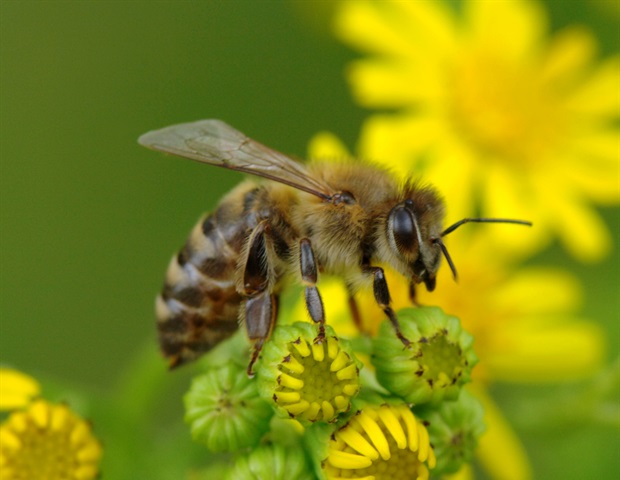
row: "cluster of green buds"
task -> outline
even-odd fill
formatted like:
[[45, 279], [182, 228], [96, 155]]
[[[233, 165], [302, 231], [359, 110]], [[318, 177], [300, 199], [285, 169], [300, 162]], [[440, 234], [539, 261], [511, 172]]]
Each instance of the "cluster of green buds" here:
[[[422, 307], [398, 312], [402, 334], [411, 342], [405, 347], [388, 321], [382, 325], [376, 339], [341, 339], [332, 328], [326, 325], [324, 341], [318, 342], [316, 325], [306, 322], [277, 326], [255, 366], [256, 378], [248, 378], [243, 361], [247, 359], [247, 348], [234, 341], [229, 345], [239, 351], [229, 352], [232, 359], [217, 367], [205, 360], [207, 371], [195, 378], [185, 399], [186, 417], [195, 440], [204, 443], [212, 455], [209, 472], [217, 465], [219, 478], [230, 480], [267, 478], [271, 480], [302, 479], [334, 480], [344, 478], [371, 480], [425, 479], [455, 472], [471, 460], [478, 438], [483, 432], [482, 409], [478, 401], [463, 389], [477, 360], [472, 348], [473, 338], [462, 329], [459, 320], [434, 307]], [[361, 358], [370, 357], [366, 365], [357, 358]]]

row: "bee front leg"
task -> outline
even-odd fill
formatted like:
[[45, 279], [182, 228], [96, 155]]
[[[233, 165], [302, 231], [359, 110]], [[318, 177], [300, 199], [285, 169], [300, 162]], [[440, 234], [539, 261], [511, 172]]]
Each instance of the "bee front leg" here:
[[325, 319], [323, 303], [319, 292], [316, 286], [318, 279], [318, 268], [315, 256], [310, 241], [306, 238], [300, 240], [299, 246], [300, 248], [300, 266], [302, 282], [305, 286], [305, 298], [307, 309], [313, 321], [318, 324], [318, 334], [314, 343], [322, 343], [325, 337]]
[[406, 347], [409, 346], [411, 342], [402, 334], [397, 317], [390, 305], [391, 300], [387, 283], [385, 276], [384, 271], [381, 267], [365, 266], [362, 271], [373, 276], [373, 292], [376, 301], [390, 320], [397, 336]]
[[278, 299], [269, 289], [269, 279], [272, 270], [268, 246], [268, 234], [266, 222], [262, 222], [253, 231], [248, 241], [248, 247], [243, 268], [243, 293], [247, 298], [244, 303], [244, 315], [246, 328], [249, 340], [253, 343], [254, 349], [247, 370], [248, 376], [253, 377], [252, 368], [258, 357], [265, 342], [269, 337], [276, 322], [277, 315]]

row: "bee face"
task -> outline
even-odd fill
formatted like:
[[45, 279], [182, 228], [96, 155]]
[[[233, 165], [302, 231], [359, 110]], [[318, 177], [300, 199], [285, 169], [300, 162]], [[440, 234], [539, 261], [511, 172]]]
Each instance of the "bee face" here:
[[441, 222], [443, 215], [442, 203], [435, 197], [429, 196], [425, 204], [419, 205], [413, 199], [409, 198], [399, 203], [391, 209], [387, 217], [386, 228], [387, 243], [391, 249], [393, 266], [414, 283], [423, 283], [430, 292], [435, 288], [436, 273], [439, 267], [441, 258], [441, 250], [436, 242], [440, 236]]

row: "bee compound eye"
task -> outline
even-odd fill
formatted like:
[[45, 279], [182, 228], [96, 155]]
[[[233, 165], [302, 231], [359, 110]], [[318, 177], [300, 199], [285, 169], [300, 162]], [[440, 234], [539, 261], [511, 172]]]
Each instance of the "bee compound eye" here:
[[393, 208], [389, 216], [389, 232], [394, 241], [396, 248], [403, 254], [414, 252], [417, 246], [417, 231], [412, 212], [404, 206], [398, 206]]

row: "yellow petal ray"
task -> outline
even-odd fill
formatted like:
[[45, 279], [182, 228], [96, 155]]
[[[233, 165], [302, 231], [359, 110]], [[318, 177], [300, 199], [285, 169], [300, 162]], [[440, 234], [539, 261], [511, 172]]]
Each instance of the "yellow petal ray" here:
[[502, 57], [519, 60], [535, 52], [547, 28], [546, 16], [542, 7], [536, 3], [524, 0], [502, 1], [483, 1], [469, 0], [464, 3], [466, 23], [471, 26], [471, 32], [477, 44], [501, 48]]
[[[438, 70], [415, 68], [409, 63], [381, 60], [362, 60], [349, 63], [347, 69], [347, 77], [355, 97], [360, 104], [367, 107], [394, 107], [413, 106], [430, 101], [442, 96], [445, 91], [435, 75]], [[416, 78], [415, 85], [411, 84], [410, 78]]]
[[0, 368], [0, 410], [9, 410], [25, 406], [35, 397], [40, 394], [40, 387], [37, 381], [33, 378], [16, 370], [5, 368]]
[[472, 156], [472, 151], [460, 142], [453, 139], [440, 144], [436, 148], [429, 156], [429, 165], [425, 172], [423, 179], [438, 189], [439, 193], [445, 199], [448, 221], [455, 221], [470, 216], [474, 210], [473, 202], [475, 197], [473, 190], [475, 186], [475, 181], [463, 181], [476, 176], [474, 169], [476, 160]]
[[336, 373], [336, 377], [340, 380], [346, 380], [354, 378], [357, 374], [357, 368], [355, 364], [352, 364], [342, 369], [337, 372]]
[[352, 158], [352, 156], [345, 145], [337, 136], [330, 132], [322, 131], [314, 135], [311, 139], [308, 146], [308, 159], [335, 160], [347, 159]]
[[418, 423], [411, 411], [405, 406], [401, 406], [403, 407], [399, 407], [399, 412], [405, 423], [407, 430], [407, 436], [409, 449], [414, 452], [418, 450], [419, 444], [419, 433], [418, 431], [421, 426]]
[[438, 140], [441, 133], [440, 126], [434, 118], [418, 118], [406, 115], [399, 116], [373, 115], [364, 123], [360, 137], [358, 149], [362, 157], [373, 161], [377, 161], [387, 166], [402, 178], [406, 178], [413, 173], [420, 176], [424, 173], [416, 164], [416, 157], [427, 150], [430, 146]]
[[412, 46], [406, 35], [403, 35], [401, 31], [395, 29], [386, 10], [382, 5], [364, 0], [342, 1], [342, 7], [335, 17], [335, 33], [343, 40], [355, 47], [373, 53], [380, 53], [390, 56], [407, 56]]
[[349, 400], [341, 395], [337, 395], [333, 400], [334, 405], [335, 404], [339, 411], [344, 411], [349, 405]]
[[330, 367], [330, 371], [333, 372], [340, 370], [349, 362], [350, 358], [346, 352], [342, 351], [339, 352], [339, 353], [331, 364]]
[[575, 75], [581, 73], [580, 70], [586, 67], [593, 58], [596, 52], [596, 44], [594, 38], [591, 33], [582, 27], [573, 26], [566, 28], [555, 35], [551, 40], [547, 50], [545, 59], [540, 74], [544, 82], [558, 82], [563, 85], [568, 81], [573, 82], [576, 80]]
[[[529, 184], [527, 179], [523, 177], [519, 178], [519, 173], [500, 164], [494, 163], [489, 165], [485, 173], [483, 200], [483, 216], [499, 218], [514, 218], [532, 221], [536, 227], [522, 231], [515, 231], [514, 226], [501, 226], [485, 229], [485, 235], [493, 241], [493, 245], [501, 246], [503, 250], [523, 255], [531, 252], [537, 248], [546, 244], [548, 240], [549, 226], [546, 216], [552, 213], [544, 199], [538, 197], [539, 190], [533, 185]], [[547, 195], [547, 191], [542, 192], [542, 194]]]
[[597, 203], [608, 205], [617, 205], [620, 201], [620, 180], [618, 176], [618, 160], [616, 159], [616, 166], [600, 158], [594, 158], [590, 155], [580, 155], [576, 152], [572, 153], [571, 158], [567, 158], [566, 162], [567, 168], [561, 172], [565, 182], [570, 185], [584, 196]]
[[281, 404], [282, 403], [293, 403], [298, 402], [301, 398], [301, 393], [296, 391], [294, 392], [286, 392], [282, 391], [284, 392], [278, 392], [276, 393], [277, 399], [277, 403]]
[[379, 454], [375, 448], [358, 432], [352, 428], [344, 428], [336, 433], [337, 438], [341, 439], [353, 449], [372, 460], [376, 460], [379, 458]]
[[620, 108], [620, 55], [615, 55], [601, 63], [587, 81], [583, 82], [580, 86], [566, 101], [566, 106], [570, 111], [582, 114], [586, 114], [599, 116], [616, 117]]
[[604, 333], [597, 324], [585, 321], [568, 321], [564, 319], [556, 324], [549, 324], [549, 319], [545, 317], [534, 317], [527, 320], [523, 320], [494, 332], [492, 343], [494, 347], [492, 352], [487, 352], [484, 358], [485, 367], [493, 380], [530, 383], [534, 382], [551, 383], [579, 380], [593, 374], [602, 364], [605, 353]]
[[555, 211], [554, 223], [561, 240], [567, 250], [575, 257], [583, 262], [593, 262], [604, 258], [610, 251], [612, 242], [609, 230], [600, 216], [597, 212], [584, 206], [579, 200], [574, 200], [569, 195], [564, 195], [563, 201], [556, 201], [551, 205]]
[[48, 403], [41, 400], [38, 400], [31, 405], [29, 409], [29, 414], [39, 428], [47, 428], [50, 420], [50, 413], [51, 415], [50, 407]]
[[296, 342], [292, 342], [293, 347], [297, 350], [302, 357], [308, 357], [311, 353], [310, 347], [306, 341], [302, 339], [298, 339], [300, 340]]
[[425, 462], [428, 459], [430, 450], [429, 437], [428, 431], [424, 425], [419, 425], [418, 431], [419, 437], [419, 443], [418, 458], [421, 462]]
[[[510, 278], [492, 294], [492, 304], [497, 310], [517, 311], [521, 314], [538, 313], [554, 313], [567, 312], [575, 309], [581, 304], [582, 294], [579, 283], [575, 277], [566, 271], [537, 267], [521, 269], [511, 274]], [[535, 296], [531, 292], [536, 292]]]
[[378, 411], [379, 417], [396, 442], [399, 449], [404, 449], [407, 445], [407, 440], [399, 418], [397, 418], [392, 408], [388, 406], [381, 406]]
[[[444, 4], [437, 2], [403, 2], [399, 0], [389, 0], [395, 11], [395, 17], [403, 24], [409, 26], [408, 30], [410, 35], [414, 36], [416, 48], [424, 52], [427, 57], [454, 55], [457, 48], [459, 39], [457, 35], [458, 30], [454, 18], [454, 13]], [[433, 55], [428, 51], [432, 49]]]
[[343, 452], [336, 450], [330, 450], [327, 460], [329, 464], [337, 468], [348, 469], [360, 469], [369, 467], [372, 463], [372, 459], [361, 455]]
[[505, 480], [528, 480], [532, 478], [531, 467], [524, 449], [515, 433], [493, 401], [483, 388], [473, 386], [471, 390], [482, 403], [485, 411], [485, 424], [487, 429], [480, 439], [476, 454], [477, 459], [484, 467], [490, 477]]
[[391, 454], [387, 440], [384, 434], [375, 420], [364, 411], [361, 411], [355, 419], [366, 432], [376, 449], [384, 460], [391, 458]]
[[333, 419], [335, 415], [335, 411], [332, 404], [329, 402], [324, 400], [321, 404], [321, 408], [323, 413], [323, 419], [329, 420]]
[[293, 355], [289, 355], [287, 361], [283, 361], [281, 365], [286, 369], [295, 374], [300, 374], [304, 372], [305, 368]]
[[332, 337], [328, 337], [330, 338], [327, 338], [327, 345], [328, 357], [333, 360], [337, 357], [340, 351], [339, 343], [337, 338]]
[[284, 373], [283, 373], [278, 377], [278, 381], [281, 386], [290, 388], [296, 390], [301, 390], [304, 385], [304, 381]]
[[312, 352], [314, 359], [318, 362], [322, 362], [324, 359], [325, 353], [325, 349], [323, 344], [314, 344], [314, 342], [311, 346]]
[[287, 411], [294, 415], [298, 415], [304, 412], [308, 409], [310, 405], [308, 401], [304, 400], [301, 400], [301, 401], [295, 404], [287, 405], [285, 407]]

